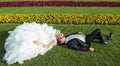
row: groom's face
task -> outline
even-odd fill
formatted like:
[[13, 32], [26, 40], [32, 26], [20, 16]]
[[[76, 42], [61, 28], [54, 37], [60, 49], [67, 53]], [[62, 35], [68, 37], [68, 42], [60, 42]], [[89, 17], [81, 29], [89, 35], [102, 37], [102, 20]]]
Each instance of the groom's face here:
[[66, 39], [63, 33], [59, 33], [57, 36], [57, 40], [62, 44], [66, 43], [65, 42], [65, 38]]

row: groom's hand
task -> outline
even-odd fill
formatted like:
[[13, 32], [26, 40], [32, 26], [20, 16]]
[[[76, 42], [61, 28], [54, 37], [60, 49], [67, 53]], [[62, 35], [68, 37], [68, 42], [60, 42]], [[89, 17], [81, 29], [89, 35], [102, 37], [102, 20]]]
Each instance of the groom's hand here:
[[78, 32], [79, 34], [83, 34], [83, 32]]
[[90, 51], [94, 52], [94, 48], [89, 48]]

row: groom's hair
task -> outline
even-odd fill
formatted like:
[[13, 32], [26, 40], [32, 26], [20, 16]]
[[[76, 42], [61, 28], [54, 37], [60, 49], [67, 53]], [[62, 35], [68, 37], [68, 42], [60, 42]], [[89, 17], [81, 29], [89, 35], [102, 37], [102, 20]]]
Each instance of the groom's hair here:
[[60, 45], [61, 45], [60, 41], [58, 40], [57, 39], [57, 44]]
[[59, 41], [57, 39], [57, 44], [60, 45], [65, 45], [63, 44]]

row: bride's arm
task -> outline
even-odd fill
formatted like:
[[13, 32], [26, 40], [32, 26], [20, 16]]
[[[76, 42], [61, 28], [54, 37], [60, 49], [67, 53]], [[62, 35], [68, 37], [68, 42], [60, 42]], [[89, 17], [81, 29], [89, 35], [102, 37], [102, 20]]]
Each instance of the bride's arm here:
[[57, 44], [57, 40], [52, 41], [51, 43], [47, 45], [47, 44], [40, 43], [38, 40], [34, 40], [33, 43], [37, 45], [41, 45], [45, 48], [48, 48], [50, 46], [56, 46]]
[[50, 46], [56, 46], [57, 44], [57, 40], [56, 39], [52, 41], [49, 45]]

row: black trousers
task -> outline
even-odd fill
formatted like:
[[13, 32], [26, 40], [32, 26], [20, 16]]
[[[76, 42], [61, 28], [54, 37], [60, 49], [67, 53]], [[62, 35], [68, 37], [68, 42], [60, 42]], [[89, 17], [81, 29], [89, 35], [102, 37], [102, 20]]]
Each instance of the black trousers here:
[[97, 38], [98, 39], [99, 39], [102, 44], [103, 42], [104, 44], [105, 40], [104, 36], [100, 30], [101, 29], [95, 29], [93, 32], [85, 36], [87, 37], [85, 39], [87, 44], [90, 44], [93, 40]]

